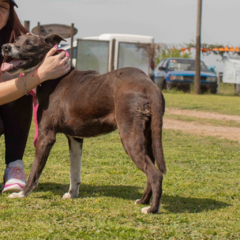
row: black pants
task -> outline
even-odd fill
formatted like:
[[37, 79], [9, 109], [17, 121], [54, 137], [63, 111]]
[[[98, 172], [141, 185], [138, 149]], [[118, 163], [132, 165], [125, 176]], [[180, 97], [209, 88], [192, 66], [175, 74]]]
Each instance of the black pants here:
[[6, 165], [18, 159], [22, 159], [26, 145], [29, 132], [32, 118], [32, 98], [29, 94], [28, 96], [24, 96], [10, 103], [0, 106], [0, 115], [2, 119], [4, 124], [5, 146], [5, 159]]

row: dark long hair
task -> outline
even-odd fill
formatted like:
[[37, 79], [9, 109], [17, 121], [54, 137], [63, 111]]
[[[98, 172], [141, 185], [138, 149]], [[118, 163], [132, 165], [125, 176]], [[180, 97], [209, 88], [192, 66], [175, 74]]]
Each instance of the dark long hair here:
[[[10, 1], [10, 12], [9, 19], [7, 23], [0, 31], [0, 50], [2, 46], [2, 45], [6, 43], [10, 43], [14, 42], [16, 38], [28, 32], [26, 28], [22, 25], [14, 9], [14, 7], [12, 3]], [[7, 59], [4, 59], [2, 55], [0, 53], [0, 66], [3, 61], [7, 61]]]

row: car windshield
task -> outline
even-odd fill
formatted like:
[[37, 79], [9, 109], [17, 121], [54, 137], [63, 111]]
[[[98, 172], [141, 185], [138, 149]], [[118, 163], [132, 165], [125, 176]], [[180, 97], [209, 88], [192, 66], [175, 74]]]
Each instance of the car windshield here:
[[[195, 71], [195, 60], [191, 59], [170, 59], [168, 65], [168, 70], [171, 71]], [[202, 61], [200, 64], [201, 68], [201, 71], [206, 72], [207, 72], [207, 67]]]

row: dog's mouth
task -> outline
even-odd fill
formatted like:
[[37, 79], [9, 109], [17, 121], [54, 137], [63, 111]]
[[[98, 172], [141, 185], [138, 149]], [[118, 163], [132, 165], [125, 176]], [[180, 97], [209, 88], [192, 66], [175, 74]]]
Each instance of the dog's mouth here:
[[6, 62], [2, 64], [1, 69], [2, 72], [14, 73], [20, 69], [25, 69], [32, 63], [33, 59], [31, 58], [25, 58], [21, 59], [13, 58], [14, 59], [7, 63], [8, 62]]

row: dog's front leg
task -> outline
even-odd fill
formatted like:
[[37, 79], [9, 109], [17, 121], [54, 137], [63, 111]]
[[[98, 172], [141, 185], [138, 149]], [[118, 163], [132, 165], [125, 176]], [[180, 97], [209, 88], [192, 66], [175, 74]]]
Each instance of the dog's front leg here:
[[8, 197], [11, 198], [22, 198], [27, 196], [31, 193], [33, 189], [37, 188], [39, 178], [45, 165], [51, 149], [56, 140], [55, 137], [55, 133], [53, 132], [47, 132], [47, 133], [39, 135], [35, 152], [35, 156], [28, 180], [25, 187], [24, 188], [21, 192], [17, 193], [13, 193]]
[[71, 167], [70, 172], [70, 183], [69, 192], [64, 194], [63, 197], [64, 199], [77, 198], [79, 193], [79, 188], [81, 181], [81, 169], [82, 151], [83, 139], [78, 139], [68, 136], [67, 135], [69, 145], [70, 157], [70, 163]]

